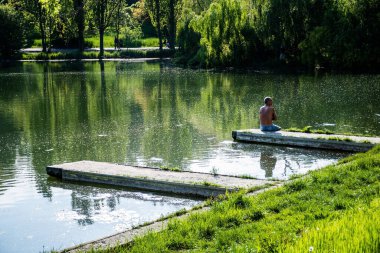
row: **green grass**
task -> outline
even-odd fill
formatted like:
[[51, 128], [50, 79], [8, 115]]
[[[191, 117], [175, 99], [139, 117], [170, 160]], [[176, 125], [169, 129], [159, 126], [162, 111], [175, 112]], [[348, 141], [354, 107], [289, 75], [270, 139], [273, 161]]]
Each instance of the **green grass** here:
[[42, 46], [42, 40], [40, 39], [35, 39], [33, 44], [32, 47], [33, 48], [41, 48]]
[[223, 187], [221, 185], [206, 181], [204, 181], [199, 184], [202, 185], [209, 187], [218, 187], [216, 188]]
[[[82, 53], [77, 50], [73, 50], [69, 52], [38, 53], [24, 53], [19, 57], [23, 60], [46, 60], [67, 59], [96, 59], [100, 56], [98, 52], [84, 52]], [[104, 52], [104, 59], [121, 58], [148, 58], [165, 57], [169, 57], [173, 56], [174, 52], [170, 50], [164, 50], [162, 53], [158, 50], [125, 50], [121, 51], [113, 51], [109, 52], [109, 51]]]
[[[158, 47], [159, 43], [159, 42], [158, 38], [143, 38], [134, 42], [133, 45], [124, 45], [121, 47]], [[93, 46], [92, 47], [98, 48], [100, 45], [99, 39], [98, 35], [97, 36], [85, 38], [86, 43]], [[114, 47], [114, 36], [110, 36], [106, 35], [104, 37], [104, 47]], [[123, 37], [121, 37], [121, 40], [123, 40]]]
[[[89, 37], [85, 38], [85, 44], [90, 45], [92, 46], [90, 47], [99, 48], [100, 46], [100, 41], [99, 36], [91, 36], [93, 37]], [[113, 48], [114, 46], [114, 36], [106, 35], [105, 34], [103, 38], [104, 42], [104, 47]]]
[[139, 40], [141, 43], [141, 47], [157, 47], [159, 46], [159, 42], [158, 38], [144, 38]]
[[301, 129], [299, 128], [294, 128], [284, 129], [284, 131], [293, 132], [311, 133], [322, 134], [333, 134], [335, 133], [327, 129], [312, 129], [312, 126], [307, 126]]
[[181, 172], [182, 170], [180, 168], [176, 167], [171, 167], [163, 166], [158, 167], [162, 170], [166, 171]]
[[352, 142], [353, 140], [349, 138], [345, 137], [346, 138], [334, 137], [329, 137], [328, 140], [341, 141]]
[[318, 252], [378, 252], [380, 248], [380, 214], [379, 210], [380, 206], [380, 199], [378, 198], [371, 202], [370, 206], [360, 206], [343, 213], [340, 218], [327, 222], [318, 222], [311, 228], [303, 233], [300, 239], [294, 244], [285, 245], [285, 248], [278, 252], [289, 253]]
[[[157, 47], [159, 46], [159, 42], [158, 38], [144, 38], [137, 40], [134, 44], [139, 46], [136, 47]], [[86, 37], [85, 40], [85, 44], [92, 47], [96, 48], [100, 48], [100, 43], [99, 36], [92, 36], [90, 37]], [[113, 48], [114, 46], [114, 36], [109, 35], [105, 35], [104, 38], [104, 47]], [[32, 48], [41, 48], [42, 46], [42, 40], [40, 39], [35, 39]], [[120, 38], [123, 39], [123, 37]]]
[[160, 232], [152, 232], [135, 240], [132, 244], [108, 251], [111, 252], [239, 252], [308, 252], [311, 246], [315, 252], [348, 252], [377, 252], [371, 249], [378, 249], [380, 241], [379, 236], [379, 220], [380, 214], [378, 206], [380, 195], [380, 145], [365, 153], [359, 154], [344, 159], [336, 164], [317, 171], [313, 171], [303, 177], [295, 179], [281, 187], [266, 191], [255, 196], [247, 196], [242, 192], [226, 195], [225, 200], [211, 202], [211, 210], [192, 214], [186, 219], [171, 219], [167, 229]]

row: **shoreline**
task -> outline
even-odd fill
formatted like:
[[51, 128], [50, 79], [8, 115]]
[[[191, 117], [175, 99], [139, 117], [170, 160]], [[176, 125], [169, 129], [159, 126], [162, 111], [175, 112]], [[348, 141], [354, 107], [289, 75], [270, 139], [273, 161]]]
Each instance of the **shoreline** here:
[[27, 48], [21, 49], [16, 57], [8, 59], [0, 59], [0, 64], [16, 62], [54, 62], [77, 61], [131, 61], [131, 59], [140, 59], [136, 61], [171, 59], [173, 66], [188, 69], [194, 69], [206, 71], [234, 73], [280, 74], [312, 74], [317, 75], [329, 73], [330, 74], [347, 74], [358, 75], [365, 74], [376, 75], [380, 74], [379, 70], [360, 69], [354, 70], [339, 70], [316, 67], [311, 69], [301, 65], [293, 64], [284, 64], [280, 62], [270, 61], [257, 62], [243, 66], [216, 66], [212, 67], [196, 66], [189, 65], [180, 61], [181, 57], [176, 55], [177, 50], [175, 51], [165, 47], [161, 52], [158, 47], [142, 47], [140, 48], [122, 48], [118, 49], [110, 48], [105, 48], [103, 58], [98, 58], [99, 48], [88, 48], [81, 52], [77, 49], [54, 49], [50, 52], [43, 53], [41, 48]]
[[[58, 252], [102, 252], [106, 250], [114, 252], [123, 252], [127, 249], [133, 252], [149, 252], [149, 249], [166, 250], [201, 249], [205, 247], [209, 249], [219, 250], [217, 240], [222, 240], [225, 245], [234, 245], [235, 239], [240, 237], [239, 244], [254, 249], [258, 245], [264, 249], [288, 249], [294, 247], [304, 248], [302, 241], [307, 241], [308, 231], [326, 227], [332, 222], [339, 222], [355, 209], [369, 208], [380, 199], [379, 194], [371, 190], [377, 189], [378, 179], [374, 173], [379, 170], [380, 144], [365, 153], [358, 153], [340, 160], [337, 163], [303, 175], [295, 176], [286, 182], [249, 192], [242, 192], [225, 195], [221, 198], [207, 201], [189, 210], [173, 214], [126, 231], [64, 249]], [[265, 245], [265, 238], [276, 235], [275, 244]], [[362, 194], [358, 197], [353, 196], [351, 192], [352, 186]], [[327, 248], [330, 242], [319, 239], [321, 244], [325, 243]], [[235, 237], [230, 236], [230, 229], [234, 230]], [[253, 227], [247, 236], [247, 226]], [[203, 231], [205, 222], [207, 223], [207, 231]], [[183, 232], [192, 236], [182, 237]], [[350, 223], [346, 222], [345, 227], [350, 227]], [[223, 233], [227, 237], [220, 237]], [[234, 226], [229, 225], [233, 221]], [[336, 243], [335, 237], [332, 243]], [[360, 191], [365, 188], [365, 192]], [[207, 236], [202, 235], [207, 232]], [[257, 237], [257, 233], [262, 236]], [[256, 238], [252, 242], [251, 238]]]

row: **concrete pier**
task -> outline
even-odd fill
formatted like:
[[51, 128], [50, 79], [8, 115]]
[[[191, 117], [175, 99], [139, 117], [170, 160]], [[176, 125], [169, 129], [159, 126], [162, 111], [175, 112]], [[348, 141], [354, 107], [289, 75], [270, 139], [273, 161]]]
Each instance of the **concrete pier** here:
[[344, 151], [357, 152], [364, 152], [370, 149], [374, 146], [380, 143], [380, 137], [364, 137], [354, 136], [322, 134], [318, 134], [295, 132], [277, 131], [279, 132], [264, 132], [258, 129], [248, 129], [246, 130], [238, 130], [232, 131], [232, 136], [235, 141], [255, 143], [261, 143], [281, 145], [301, 147]]
[[262, 180], [241, 178], [229, 176], [215, 175], [203, 173], [166, 171], [158, 169], [143, 167], [138, 167], [101, 162], [87, 161], [80, 161], [76, 162], [48, 166], [46, 170], [49, 175], [60, 178], [63, 180], [81, 182], [98, 183], [104, 185], [122, 186], [130, 188], [145, 190], [158, 191], [169, 193], [181, 194], [205, 197], [215, 196], [245, 188], [246, 189], [267, 184], [270, 181]]

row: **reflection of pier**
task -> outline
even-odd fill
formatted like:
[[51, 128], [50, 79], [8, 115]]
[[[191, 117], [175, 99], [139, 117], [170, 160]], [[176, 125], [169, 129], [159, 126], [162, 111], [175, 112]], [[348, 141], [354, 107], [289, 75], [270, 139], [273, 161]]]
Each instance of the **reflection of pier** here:
[[64, 180], [97, 183], [105, 185], [113, 185], [139, 189], [165, 192], [181, 194], [206, 197], [224, 194], [228, 191], [235, 191], [244, 188], [249, 188], [257, 186], [264, 185], [269, 182], [263, 180], [249, 179], [218, 175], [218, 176], [202, 173], [165, 171], [159, 169], [155, 169], [143, 167], [135, 167], [101, 162], [85, 161], [76, 162], [57, 165], [47, 166], [47, 174], [58, 177]]
[[295, 132], [287, 132], [283, 131], [275, 132], [263, 132], [258, 129], [250, 129], [246, 130], [240, 130], [232, 131], [232, 136], [234, 140], [243, 142], [262, 143], [281, 145], [314, 148], [335, 150], [359, 152], [363, 152], [369, 150], [375, 145], [380, 143], [380, 138], [376, 137], [364, 137], [354, 136], [338, 135], [318, 134], [314, 134]]

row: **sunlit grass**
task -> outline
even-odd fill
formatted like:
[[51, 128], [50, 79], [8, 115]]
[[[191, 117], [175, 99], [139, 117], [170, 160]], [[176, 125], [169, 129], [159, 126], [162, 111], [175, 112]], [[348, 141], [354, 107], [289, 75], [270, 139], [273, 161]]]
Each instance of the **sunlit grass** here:
[[[99, 36], [94, 36], [90, 37], [86, 37], [85, 39], [85, 43], [89, 45], [94, 48], [99, 48], [100, 46], [100, 41]], [[114, 46], [114, 36], [106, 35], [105, 34], [103, 39], [104, 41], [104, 47], [109, 48], [113, 48]]]
[[309, 133], [324, 134], [333, 134], [335, 133], [327, 129], [312, 129], [312, 126], [307, 126], [303, 128], [293, 128], [285, 129], [282, 131], [295, 132]]
[[159, 42], [158, 38], [145, 38], [138, 40], [141, 41], [141, 47], [157, 47], [159, 46]]
[[342, 215], [342, 217], [336, 220], [329, 222], [317, 222], [311, 229], [304, 232], [294, 245], [290, 245], [279, 252], [286, 253], [321, 252], [378, 252], [380, 248], [380, 199], [376, 199], [371, 203], [370, 207], [366, 206], [352, 209]]
[[[139, 39], [132, 45], [123, 45], [123, 47], [157, 47], [159, 46], [159, 42], [158, 38], [152, 37], [154, 38], [143, 38]], [[99, 36], [93, 36], [89, 37], [85, 37], [85, 44], [88, 46], [95, 48], [99, 48], [100, 46], [100, 41]], [[104, 47], [107, 48], [114, 48], [114, 36], [109, 35], [105, 35], [104, 38]], [[40, 39], [35, 39], [32, 48], [41, 48], [42, 46], [42, 40]], [[123, 40], [123, 36], [121, 36], [120, 39]]]

